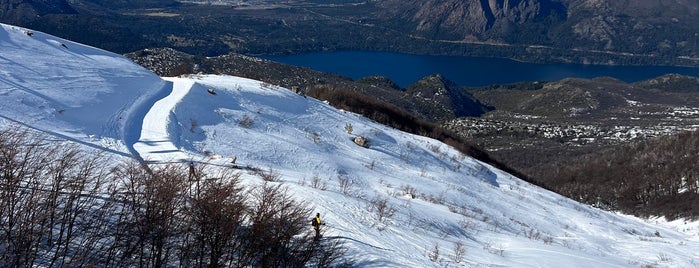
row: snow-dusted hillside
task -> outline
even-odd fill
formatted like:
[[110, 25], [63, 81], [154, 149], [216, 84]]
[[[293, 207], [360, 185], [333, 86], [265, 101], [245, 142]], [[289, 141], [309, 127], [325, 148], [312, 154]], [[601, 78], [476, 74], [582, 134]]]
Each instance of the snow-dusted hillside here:
[[[298, 198], [310, 202], [326, 221], [326, 239], [341, 239], [349, 250], [347, 256], [361, 267], [699, 267], [699, 230], [696, 223], [652, 224], [639, 219], [591, 208], [527, 183], [468, 157], [435, 140], [404, 133], [375, 123], [355, 114], [335, 109], [319, 101], [297, 95], [286, 89], [244, 78], [221, 76], [195, 76], [161, 79], [116, 55], [38, 33], [27, 35], [25, 29], [3, 25], [0, 29], [0, 110], [1, 122], [15, 121], [40, 130], [125, 155], [133, 154], [153, 164], [196, 161], [217, 168], [231, 168], [231, 159], [235, 157], [237, 166], [258, 168], [279, 174], [279, 182]], [[259, 185], [263, 180], [242, 170], [244, 184]], [[354, 145], [352, 138], [359, 135], [369, 138], [367, 148]], [[388, 209], [380, 214], [375, 205], [385, 204]], [[463, 256], [457, 259], [457, 245], [461, 245]]]

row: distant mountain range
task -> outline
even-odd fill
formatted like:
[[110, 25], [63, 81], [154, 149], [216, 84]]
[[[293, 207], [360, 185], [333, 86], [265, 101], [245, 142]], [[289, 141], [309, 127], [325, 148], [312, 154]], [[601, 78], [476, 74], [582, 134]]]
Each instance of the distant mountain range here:
[[408, 1], [388, 0], [379, 2], [379, 6], [391, 11], [393, 19], [401, 23], [407, 21], [406, 29], [426, 38], [435, 39], [477, 41], [510, 44], [548, 45], [560, 48], [604, 50], [633, 53], [668, 53], [673, 50], [677, 50], [678, 55], [696, 56], [695, 33], [699, 32], [699, 6], [693, 1], [663, 0], [622, 1], [598, 0], [511, 0], [467, 1], [459, 0], [437, 1]]
[[96, 46], [123, 53], [150, 47], [172, 47], [197, 55], [217, 55], [232, 52], [251, 54], [297, 53], [312, 51], [349, 49], [360, 50], [385, 50], [412, 53], [503, 57], [529, 61], [552, 61], [603, 64], [699, 65], [699, 7], [691, 0], [652, 0], [630, 1], [595, 0], [490, 0], [404, 1], [394, 0], [372, 1], [299, 1], [279, 3], [275, 1], [220, 1], [204, 4], [194, 4], [190, 1], [159, 0], [137, 1], [74, 0], [40, 1], [1, 0], [0, 5], [0, 21], [29, 26]]

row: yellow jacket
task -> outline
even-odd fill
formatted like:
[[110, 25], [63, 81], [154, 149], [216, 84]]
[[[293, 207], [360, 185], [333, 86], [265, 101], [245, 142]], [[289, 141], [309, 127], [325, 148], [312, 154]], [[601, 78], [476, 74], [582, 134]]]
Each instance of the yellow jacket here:
[[317, 229], [318, 229], [321, 224], [321, 220], [320, 217], [316, 217], [314, 218], [313, 227]]

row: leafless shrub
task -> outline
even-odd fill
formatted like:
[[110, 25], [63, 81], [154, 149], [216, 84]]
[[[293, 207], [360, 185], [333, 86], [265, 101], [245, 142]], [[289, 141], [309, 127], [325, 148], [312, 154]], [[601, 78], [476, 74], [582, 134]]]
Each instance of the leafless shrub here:
[[327, 184], [321, 180], [319, 176], [315, 175], [314, 175], [311, 180], [311, 184], [310, 182], [311, 187], [316, 188], [314, 189], [326, 190], [327, 188]]
[[312, 211], [309, 206], [305, 203], [295, 201], [281, 186], [273, 186], [265, 184], [252, 190], [250, 194], [252, 203], [249, 212], [250, 227], [244, 234], [244, 244], [241, 258], [245, 266], [262, 267], [300, 267], [309, 262], [319, 249], [308, 227], [308, 218]]
[[541, 239], [542, 234], [537, 230], [532, 228], [523, 232], [525, 237], [532, 240], [537, 240]]
[[420, 198], [426, 201], [430, 202], [434, 204], [444, 205], [446, 201], [444, 193], [440, 194], [439, 196], [435, 196], [427, 194], [422, 194], [422, 193], [418, 196], [420, 196]]
[[457, 160], [460, 161], [464, 161], [468, 156], [462, 152], [459, 152]]
[[455, 242], [454, 245], [454, 261], [457, 263], [459, 263], [464, 260], [462, 259], [464, 258], [466, 253], [466, 249], [463, 243], [461, 242]]
[[490, 226], [490, 230], [494, 232], [498, 232], [501, 228], [501, 224], [498, 220], [494, 219], [491, 224]]
[[375, 213], [376, 218], [378, 222], [383, 222], [389, 219], [393, 216], [396, 211], [394, 207], [389, 204], [387, 199], [383, 199], [377, 196], [368, 203], [367, 207], [368, 211]]
[[404, 194], [405, 195], [412, 197], [410, 198], [415, 198], [417, 195], [417, 189], [411, 185], [405, 184], [403, 185], [402, 185], [400, 189]]
[[634, 228], [630, 229], [624, 228], [622, 228], [622, 232], [623, 231], [631, 235], [641, 235], [641, 233]]
[[41, 143], [41, 139], [31, 135], [27, 130], [12, 129], [3, 131], [0, 136], [0, 170], [2, 170], [2, 188], [0, 188], [0, 217], [2, 217], [2, 228], [0, 234], [0, 246], [2, 250], [0, 258], [0, 262], [13, 265], [33, 264], [37, 257], [38, 252], [32, 248], [37, 243], [41, 233], [40, 224], [48, 211], [43, 212], [33, 209], [40, 207], [40, 201], [46, 194], [42, 189], [29, 186], [41, 185], [42, 167], [51, 161], [44, 157], [45, 153]]
[[543, 237], [542, 241], [546, 244], [553, 244], [554, 240], [553, 236], [547, 235]]
[[437, 243], [435, 243], [431, 251], [428, 255], [429, 260], [433, 262], [437, 262], [439, 259], [440, 254], [439, 249], [439, 244]]
[[179, 168], [173, 165], [167, 165], [154, 170], [146, 169], [138, 163], [131, 163], [114, 170], [122, 180], [119, 198], [124, 202], [116, 222], [115, 235], [116, 251], [119, 256], [117, 262], [129, 265], [161, 267], [165, 264], [174, 262], [176, 257], [178, 235], [184, 227], [184, 216], [182, 208], [185, 198], [187, 176], [183, 168]]
[[281, 180], [281, 176], [278, 172], [274, 171], [271, 167], [266, 172], [261, 170], [262, 169], [257, 169], [253, 170], [253, 174], [257, 175], [265, 181], [270, 182], [278, 182]]
[[[111, 179], [103, 167], [108, 166], [107, 161], [100, 153], [89, 155], [84, 154], [75, 145], [61, 145], [60, 153], [52, 156], [58, 159], [50, 165], [51, 182], [50, 197], [46, 201], [50, 212], [47, 227], [51, 226], [46, 235], [48, 239], [47, 245], [53, 246], [50, 264], [60, 266], [87, 265], [94, 264], [94, 259], [99, 257], [106, 247], [99, 240], [106, 237], [107, 227], [102, 224], [109, 219], [109, 213], [114, 205], [113, 200], [105, 200], [99, 196], [101, 188], [110, 185]], [[79, 249], [75, 249], [75, 245], [80, 245]], [[51, 256], [47, 254], [43, 257]]]
[[244, 114], [242, 119], [238, 122], [238, 125], [245, 128], [250, 128], [254, 125], [255, 121], [253, 118], [246, 114]]
[[344, 194], [348, 194], [352, 186], [352, 182], [348, 177], [340, 175], [337, 176], [337, 177], [340, 188], [342, 193]]
[[375, 160], [372, 160], [367, 166], [367, 168], [371, 169], [369, 170], [374, 170], [376, 164]]
[[197, 267], [207, 266], [218, 267], [226, 263], [234, 262], [238, 256], [235, 252], [240, 252], [242, 242], [239, 233], [244, 223], [247, 207], [244, 203], [246, 199], [242, 188], [239, 184], [239, 174], [234, 174], [227, 171], [217, 175], [218, 180], [208, 180], [203, 182], [200, 189], [196, 195], [190, 196], [191, 200], [186, 207], [186, 220], [188, 226], [180, 255], [181, 263], [186, 266]]
[[473, 217], [473, 213], [466, 207], [462, 205], [460, 207], [459, 205], [456, 213], [462, 215], [466, 217]]
[[346, 123], [344, 128], [345, 130], [348, 134], [352, 134], [353, 130], [353, 128], [352, 124], [348, 123]]
[[307, 137], [315, 143], [319, 143], [320, 141], [320, 137], [321, 137], [319, 133], [310, 129], [311, 128], [304, 128], [304, 132], [305, 132]]
[[667, 254], [663, 253], [659, 253], [658, 256], [657, 255], [659, 261], [663, 262], [667, 262], [671, 261], [671, 259]]
[[441, 154], [442, 152], [441, 146], [438, 144], [429, 144], [428, 147], [429, 150], [436, 154]]
[[478, 226], [477, 222], [471, 220], [465, 217], [458, 222], [460, 227], [465, 230], [476, 230], [476, 229]]
[[565, 247], [569, 249], [573, 249], [573, 244], [568, 240], [562, 240], [561, 244]]

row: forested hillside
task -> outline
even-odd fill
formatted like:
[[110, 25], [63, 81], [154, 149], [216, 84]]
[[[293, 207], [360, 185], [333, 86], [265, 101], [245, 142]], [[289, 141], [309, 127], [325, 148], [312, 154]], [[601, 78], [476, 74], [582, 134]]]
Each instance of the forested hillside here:
[[577, 200], [612, 210], [619, 210], [641, 216], [665, 215], [671, 219], [680, 218], [699, 218], [699, 170], [696, 165], [699, 161], [699, 132], [694, 131], [632, 144], [608, 148], [576, 158], [546, 163], [537, 166], [530, 175], [538, 179], [548, 188]]

